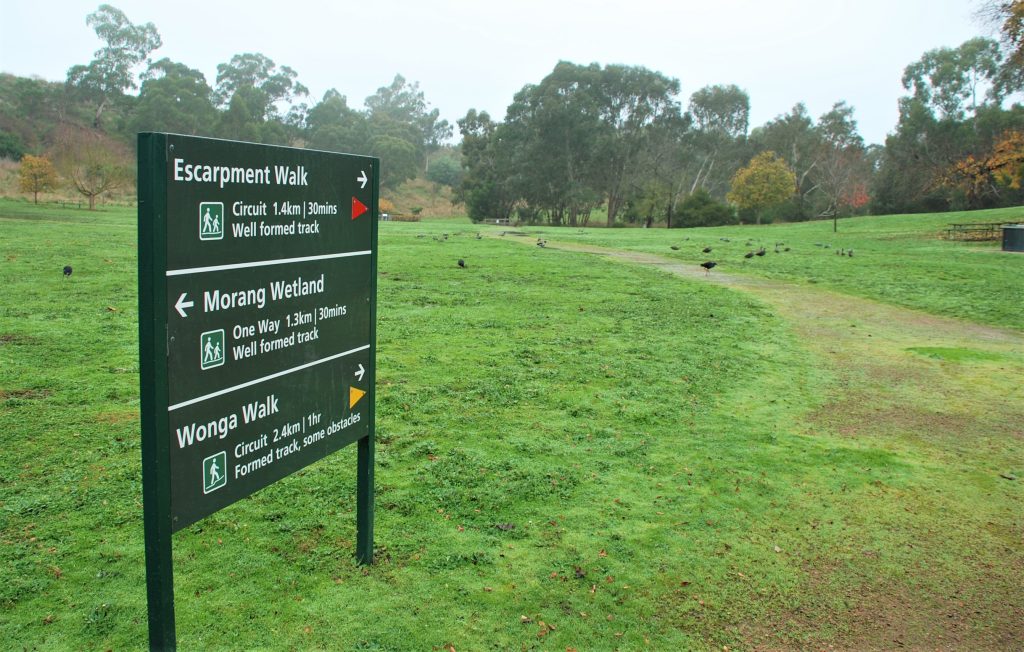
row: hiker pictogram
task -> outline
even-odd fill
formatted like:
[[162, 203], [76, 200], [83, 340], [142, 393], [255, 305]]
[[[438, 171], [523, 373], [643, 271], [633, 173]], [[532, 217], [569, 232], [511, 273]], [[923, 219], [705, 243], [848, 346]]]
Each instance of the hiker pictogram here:
[[200, 342], [200, 368], [204, 370], [223, 365], [225, 361], [226, 346], [225, 345], [225, 331], [221, 329], [201, 333]]
[[199, 236], [200, 240], [218, 240], [223, 239], [224, 233], [224, 210], [223, 203], [219, 202], [201, 202], [199, 205]]

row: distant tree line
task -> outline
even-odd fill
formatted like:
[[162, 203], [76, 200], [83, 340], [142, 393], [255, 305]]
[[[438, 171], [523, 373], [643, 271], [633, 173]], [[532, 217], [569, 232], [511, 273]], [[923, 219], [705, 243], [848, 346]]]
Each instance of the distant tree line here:
[[[134, 25], [119, 8], [103, 4], [85, 20], [104, 44], [88, 63], [71, 66], [63, 83], [0, 74], [0, 156], [19, 160], [26, 154], [45, 155], [68, 182], [90, 199], [130, 181], [132, 173], [131, 154], [137, 131], [162, 131], [366, 154], [382, 158], [382, 185], [389, 188], [427, 172], [428, 160], [451, 138], [452, 128], [427, 102], [417, 84], [399, 76], [365, 100], [365, 110], [351, 109], [345, 96], [331, 88], [319, 102], [309, 102], [307, 88], [299, 82], [296, 71], [259, 53], [242, 53], [219, 65], [214, 83], [188, 64], [151, 56], [163, 43], [154, 24]], [[445, 160], [435, 176], [439, 183], [458, 183], [462, 173], [457, 160]]]
[[883, 146], [866, 146], [858, 131], [853, 108], [841, 100], [815, 121], [802, 103], [758, 128], [749, 129], [750, 98], [736, 85], [710, 85], [692, 94], [685, 108], [679, 100], [679, 81], [641, 67], [560, 62], [549, 75], [517, 92], [503, 122], [495, 122], [487, 113], [471, 110], [459, 122], [465, 175], [458, 194], [473, 220], [506, 219], [562, 225], [582, 225], [601, 212], [607, 225], [634, 223], [692, 226], [722, 224], [742, 220], [799, 220], [865, 213], [925, 212], [1022, 204], [1020, 167], [1024, 160], [1024, 108], [1017, 104], [1004, 108], [1006, 98], [1022, 89], [1021, 57], [1006, 54], [1009, 45], [978, 37], [955, 48], [934, 49], [906, 67], [902, 82], [909, 94], [900, 99], [900, 119]]
[[[905, 67], [898, 123], [883, 145], [867, 146], [858, 131], [853, 107], [842, 101], [815, 119], [801, 103], [765, 124], [750, 128], [750, 96], [736, 85], [710, 85], [681, 100], [679, 81], [639, 66], [558, 63], [549, 75], [517, 92], [500, 123], [483, 111], [470, 110], [458, 123], [462, 143], [451, 147], [452, 128], [428, 103], [418, 85], [398, 75], [355, 108], [334, 88], [314, 103], [294, 70], [259, 53], [242, 53], [219, 65], [214, 82], [186, 64], [152, 56], [163, 44], [154, 24], [135, 25], [117, 8], [103, 4], [85, 20], [103, 43], [89, 62], [72, 66], [63, 83], [0, 74], [0, 157], [19, 159], [28, 154], [52, 163], [55, 173], [90, 202], [132, 182], [134, 135], [140, 131], [164, 131], [373, 155], [382, 158], [382, 185], [389, 189], [417, 176], [455, 188], [472, 220], [505, 219], [562, 225], [586, 225], [596, 215], [607, 225], [699, 226], [745, 221], [800, 220], [864, 213], [914, 212], [993, 207], [1024, 203], [1024, 107], [1010, 102], [1024, 87], [1024, 0], [982, 2], [982, 11], [1003, 39], [974, 38], [957, 47], [933, 49]], [[20, 184], [35, 197], [56, 186], [40, 160], [29, 160]]]

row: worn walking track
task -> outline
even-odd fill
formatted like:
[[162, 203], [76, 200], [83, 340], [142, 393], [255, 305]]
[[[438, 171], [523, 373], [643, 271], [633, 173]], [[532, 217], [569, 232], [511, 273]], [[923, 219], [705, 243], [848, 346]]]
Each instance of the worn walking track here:
[[[772, 307], [789, 325], [799, 341], [836, 380], [821, 406], [796, 427], [806, 435], [846, 438], [924, 462], [946, 478], [964, 478], [964, 491], [974, 491], [995, 506], [989, 514], [958, 514], [945, 511], [943, 504], [957, 505], [958, 480], [948, 481], [955, 489], [926, 486], [893, 499], [896, 511], [906, 509], [908, 538], [921, 537], [920, 546], [940, 552], [963, 541], [941, 531], [946, 521], [964, 537], [976, 529], [1001, 530], [998, 540], [1006, 548], [996, 567], [965, 549], [954, 565], [964, 565], [967, 582], [946, 570], [956, 588], [947, 595], [920, 595], [909, 568], [906, 582], [890, 584], [873, 569], [876, 559], [843, 560], [845, 576], [837, 580], [827, 553], [806, 572], [806, 591], [842, 591], [850, 608], [846, 613], [811, 615], [780, 612], [773, 617], [780, 627], [801, 629], [812, 642], [823, 618], [841, 634], [821, 641], [834, 649], [1017, 649], [1024, 626], [1024, 603], [1018, 590], [1024, 583], [1024, 503], [1018, 485], [1024, 482], [1006, 469], [1024, 469], [1024, 384], [1024, 333], [929, 314], [802, 284], [718, 272], [645, 253], [563, 243], [548, 243], [547, 248], [598, 255], [624, 263], [652, 266], [687, 279], [718, 284], [747, 293]], [[748, 640], [753, 649], [804, 649], [809, 640], [790, 642], [774, 637], [772, 625], [751, 627]], [[988, 482], [1003, 493], [985, 493]]]

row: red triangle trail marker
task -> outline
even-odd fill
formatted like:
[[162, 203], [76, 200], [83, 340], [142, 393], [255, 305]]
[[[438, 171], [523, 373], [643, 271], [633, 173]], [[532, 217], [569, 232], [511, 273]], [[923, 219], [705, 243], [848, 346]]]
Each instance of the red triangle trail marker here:
[[354, 196], [352, 199], [352, 215], [351, 219], [354, 220], [363, 214], [368, 211], [368, 207], [356, 198]]

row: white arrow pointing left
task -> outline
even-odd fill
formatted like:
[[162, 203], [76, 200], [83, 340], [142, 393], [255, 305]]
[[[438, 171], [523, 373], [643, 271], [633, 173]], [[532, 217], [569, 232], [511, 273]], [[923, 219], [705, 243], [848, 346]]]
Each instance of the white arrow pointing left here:
[[177, 301], [174, 306], [177, 311], [181, 317], [186, 318], [188, 314], [185, 312], [185, 308], [190, 308], [194, 306], [194, 302], [190, 300], [186, 301], [187, 293], [183, 292], [179, 297]]
[[354, 375], [356, 376], [360, 382], [363, 378], [365, 371], [365, 370], [362, 364], [360, 362], [358, 371], [356, 371]]

